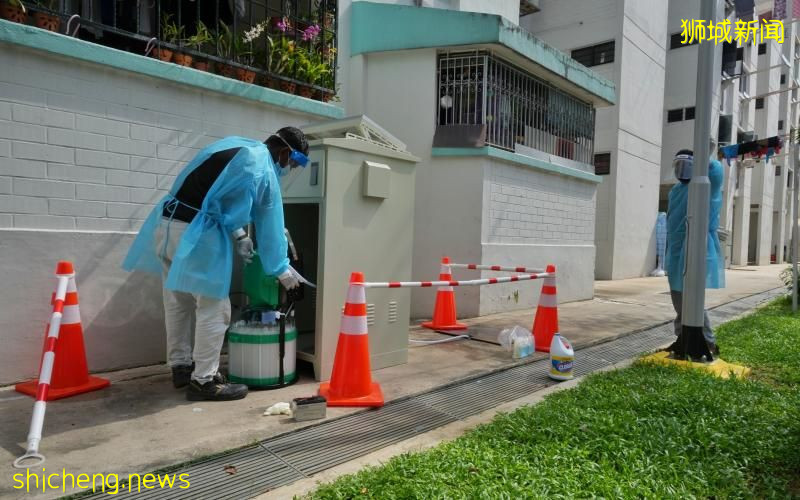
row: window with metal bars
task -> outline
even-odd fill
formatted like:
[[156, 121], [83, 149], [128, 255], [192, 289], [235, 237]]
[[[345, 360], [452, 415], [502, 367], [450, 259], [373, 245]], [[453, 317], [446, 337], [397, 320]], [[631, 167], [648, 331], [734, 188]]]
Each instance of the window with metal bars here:
[[489, 145], [512, 151], [520, 145], [591, 165], [593, 160], [594, 122], [595, 114], [591, 104], [584, 102], [492, 54], [482, 51], [462, 53], [441, 53], [438, 58], [437, 125], [437, 135], [449, 136], [450, 145], [460, 144], [474, 146]]
[[29, 9], [53, 18], [47, 28], [87, 41], [130, 52], [156, 57], [164, 61], [220, 74], [227, 77], [320, 99], [327, 100], [334, 95], [336, 59], [336, 0], [136, 0], [130, 1], [108, 0], [60, 0], [44, 1], [23, 1]]

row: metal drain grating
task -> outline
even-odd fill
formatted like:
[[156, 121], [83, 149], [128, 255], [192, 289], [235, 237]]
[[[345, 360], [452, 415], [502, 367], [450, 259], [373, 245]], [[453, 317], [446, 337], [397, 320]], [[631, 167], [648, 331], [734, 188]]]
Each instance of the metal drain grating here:
[[[180, 468], [175, 474], [187, 473], [191, 479], [191, 489], [151, 490], [142, 493], [120, 494], [117, 498], [157, 499], [227, 499], [250, 498], [393, 444], [530, 394], [556, 383], [546, 376], [549, 359], [545, 358], [435, 389], [423, 394], [392, 402], [379, 409], [360, 412], [266, 440], [255, 446]], [[575, 374], [581, 376], [661, 347], [674, 339], [673, 326], [671, 322], [577, 351]], [[713, 322], [728, 320], [784, 293], [784, 289], [774, 289], [720, 306], [710, 311]], [[226, 465], [236, 466], [235, 475], [225, 472]], [[86, 498], [106, 497], [104, 493], [96, 493]]]

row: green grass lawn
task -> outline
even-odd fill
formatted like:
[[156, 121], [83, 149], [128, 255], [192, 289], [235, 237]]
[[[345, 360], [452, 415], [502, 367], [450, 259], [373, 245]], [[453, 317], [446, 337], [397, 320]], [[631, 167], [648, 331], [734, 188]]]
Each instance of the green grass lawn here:
[[782, 298], [754, 314], [721, 326], [716, 333], [724, 359], [753, 367], [750, 380], [722, 380], [697, 371], [639, 363], [629, 368], [590, 376], [576, 388], [550, 395], [542, 403], [502, 415], [455, 440], [424, 452], [397, 456], [382, 467], [369, 468], [319, 488], [312, 498], [509, 498], [532, 497], [563, 498], [667, 498], [706, 497], [727, 498], [800, 498], [800, 315], [791, 318], [790, 302]]

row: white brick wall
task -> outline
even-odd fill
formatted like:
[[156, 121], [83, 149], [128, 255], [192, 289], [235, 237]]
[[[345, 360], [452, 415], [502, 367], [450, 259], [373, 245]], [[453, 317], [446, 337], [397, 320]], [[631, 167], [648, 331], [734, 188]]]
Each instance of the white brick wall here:
[[595, 185], [522, 167], [499, 163], [493, 163], [490, 168], [490, 189], [488, 243], [533, 244], [580, 244], [591, 245], [594, 241], [594, 201]]
[[0, 66], [14, 71], [0, 71], [0, 227], [46, 230], [135, 231], [152, 208], [166, 193], [185, 164], [204, 146], [226, 135], [240, 135], [262, 139], [283, 125], [300, 125], [315, 121], [315, 117], [285, 112], [281, 109], [119, 71], [4, 45], [0, 55]]

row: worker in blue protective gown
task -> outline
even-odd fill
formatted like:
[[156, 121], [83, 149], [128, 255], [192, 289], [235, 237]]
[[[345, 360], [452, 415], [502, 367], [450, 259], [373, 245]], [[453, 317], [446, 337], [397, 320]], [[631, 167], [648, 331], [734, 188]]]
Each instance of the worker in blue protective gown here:
[[[667, 247], [665, 260], [672, 302], [676, 312], [674, 323], [674, 329], [676, 336], [680, 334], [682, 326], [681, 317], [683, 284], [686, 259], [686, 228], [689, 188], [693, 167], [693, 152], [689, 150], [681, 150], [676, 155], [673, 161], [674, 174], [679, 181], [670, 191], [667, 215]], [[709, 160], [710, 206], [706, 256], [706, 274], [705, 287], [710, 289], [725, 288], [724, 261], [717, 232], [722, 200], [723, 167], [718, 160]], [[704, 311], [703, 334], [711, 352], [718, 355], [718, 349], [707, 311]], [[673, 343], [669, 350], [674, 351], [680, 347]]]
[[[294, 127], [285, 127], [263, 142], [240, 137], [227, 137], [202, 149], [177, 177], [170, 191], [156, 206], [142, 226], [123, 264], [124, 269], [162, 274], [167, 344], [167, 359], [171, 369], [175, 388], [187, 387], [187, 400], [229, 400], [245, 398], [247, 391], [246, 385], [228, 383], [218, 371], [220, 351], [230, 320], [229, 290], [232, 272], [234, 243], [238, 254], [248, 263], [252, 259], [254, 246], [244, 229], [251, 221], [255, 227], [260, 260], [266, 275], [277, 276], [287, 290], [299, 286], [300, 276], [289, 264], [279, 177], [288, 174], [292, 168], [307, 165], [308, 144], [302, 132]], [[192, 322], [195, 318], [194, 339], [192, 343]]]

